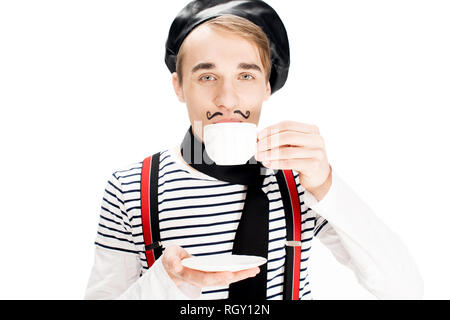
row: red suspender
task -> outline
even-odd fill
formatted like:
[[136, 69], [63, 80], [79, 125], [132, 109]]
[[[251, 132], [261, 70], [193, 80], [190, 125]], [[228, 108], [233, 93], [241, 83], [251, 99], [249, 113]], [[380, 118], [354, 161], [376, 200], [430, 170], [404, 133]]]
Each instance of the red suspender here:
[[150, 244], [152, 244], [151, 224], [150, 215], [150, 201], [149, 197], [150, 185], [151, 159], [151, 156], [146, 158], [143, 162], [142, 166], [141, 179], [141, 211], [143, 234], [145, 246], [145, 251], [148, 267], [150, 268], [155, 261], [154, 253], [152, 249], [147, 249]]
[[294, 253], [294, 261], [292, 283], [292, 300], [298, 300], [299, 298], [300, 270], [301, 266], [301, 210], [297, 186], [293, 175], [292, 170], [283, 170], [284, 176], [288, 186], [292, 210], [293, 217], [292, 221], [293, 225], [293, 242], [291, 241], [289, 242], [293, 243]]

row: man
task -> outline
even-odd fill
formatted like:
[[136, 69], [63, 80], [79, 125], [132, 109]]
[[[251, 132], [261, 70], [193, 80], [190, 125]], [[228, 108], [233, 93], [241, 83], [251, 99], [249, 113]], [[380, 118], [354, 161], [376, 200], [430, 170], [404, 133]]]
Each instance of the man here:
[[[284, 85], [289, 65], [289, 51], [286, 33], [280, 19], [273, 9], [262, 1], [197, 1], [190, 2], [180, 13], [172, 25], [166, 45], [166, 63], [171, 71], [174, 90], [179, 100], [187, 105], [191, 126], [181, 144], [158, 153], [157, 169], [159, 173], [150, 185], [156, 192], [157, 214], [151, 211], [152, 218], [157, 217], [156, 246], [150, 248], [144, 240], [147, 230], [143, 220], [142, 177], [146, 173], [143, 161], [114, 172], [107, 185], [100, 216], [94, 264], [86, 293], [86, 299], [218, 299], [250, 297], [265, 299], [312, 299], [307, 268], [313, 235], [318, 237], [332, 252], [338, 261], [352, 269], [362, 285], [380, 299], [421, 298], [423, 290], [421, 278], [407, 250], [400, 241], [338, 177], [328, 162], [323, 139], [317, 126], [296, 121], [284, 121], [261, 130], [258, 135], [257, 153], [253, 159], [258, 161], [256, 165], [248, 163], [241, 166], [219, 166], [211, 162], [196, 164], [189, 151], [193, 144], [199, 144], [204, 154], [203, 130], [206, 125], [221, 122], [237, 121], [258, 124], [263, 102]], [[293, 259], [286, 245], [289, 241], [287, 213], [293, 210], [285, 201], [287, 189], [282, 187], [281, 170], [291, 171], [295, 180], [301, 211], [301, 254], [298, 280], [287, 277], [289, 259]], [[234, 272], [207, 272], [186, 268], [181, 262], [185, 257], [237, 254], [258, 252], [267, 258], [267, 265]], [[287, 289], [297, 288], [291, 297], [287, 295]], [[157, 258], [150, 263], [149, 253]]]

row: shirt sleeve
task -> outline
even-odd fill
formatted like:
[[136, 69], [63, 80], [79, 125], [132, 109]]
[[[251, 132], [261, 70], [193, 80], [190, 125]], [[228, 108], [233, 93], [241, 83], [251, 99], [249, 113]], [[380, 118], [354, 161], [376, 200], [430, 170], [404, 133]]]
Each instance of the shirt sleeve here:
[[314, 233], [318, 238], [332, 253], [337, 260], [351, 269], [357, 278], [360, 284], [379, 299], [421, 299], [423, 295], [423, 281], [415, 263], [408, 250], [396, 234], [389, 229], [337, 174], [333, 168], [332, 173], [332, 184], [329, 191], [321, 201], [317, 201], [313, 195], [306, 190], [304, 195], [305, 203], [316, 215], [316, 224]]
[[179, 287], [172, 280], [164, 269], [160, 257], [147, 271], [143, 272], [140, 257], [139, 247], [134, 243], [131, 229], [131, 225], [124, 202], [121, 183], [114, 173], [107, 183], [101, 207], [97, 234], [95, 244], [95, 251], [94, 264], [92, 268], [84, 299], [195, 299], [201, 294], [201, 290], [187, 284]]

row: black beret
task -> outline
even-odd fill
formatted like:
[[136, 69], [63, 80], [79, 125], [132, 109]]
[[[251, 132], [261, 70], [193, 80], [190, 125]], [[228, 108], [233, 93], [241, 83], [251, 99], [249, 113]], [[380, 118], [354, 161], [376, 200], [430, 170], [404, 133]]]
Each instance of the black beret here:
[[226, 14], [232, 14], [249, 20], [260, 27], [264, 31], [268, 38], [270, 43], [270, 51], [272, 66], [270, 78], [271, 90], [272, 94], [283, 86], [287, 79], [290, 62], [290, 57], [289, 44], [286, 30], [280, 18], [273, 8], [261, 0], [194, 0], [187, 4], [178, 14], [171, 25], [166, 43], [165, 62], [171, 73], [176, 72], [176, 60], [179, 49], [187, 35], [197, 26], [216, 17]]

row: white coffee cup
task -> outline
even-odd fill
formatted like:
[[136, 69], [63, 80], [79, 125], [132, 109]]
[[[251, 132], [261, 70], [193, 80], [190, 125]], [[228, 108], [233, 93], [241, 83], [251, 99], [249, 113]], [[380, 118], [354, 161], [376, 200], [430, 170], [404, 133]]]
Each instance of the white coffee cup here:
[[234, 165], [245, 164], [256, 153], [257, 135], [257, 127], [254, 123], [238, 122], [222, 122], [224, 123], [219, 123], [207, 125], [204, 128], [203, 138], [207, 155], [218, 165]]

